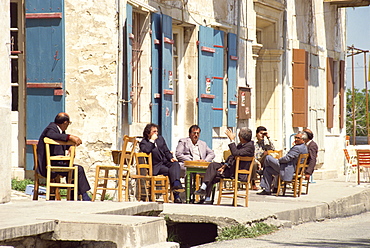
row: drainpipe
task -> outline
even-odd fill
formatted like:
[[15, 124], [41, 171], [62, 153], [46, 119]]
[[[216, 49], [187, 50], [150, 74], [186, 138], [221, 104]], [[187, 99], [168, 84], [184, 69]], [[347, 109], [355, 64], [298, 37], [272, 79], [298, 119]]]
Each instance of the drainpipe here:
[[[237, 35], [236, 42], [236, 51], [237, 57], [240, 58], [239, 50], [239, 46], [240, 30], [240, 25], [241, 7], [241, 0], [238, 0], [237, 5], [237, 32], [236, 37]], [[238, 81], [239, 81], [238, 78], [239, 61], [240, 61], [238, 58], [238, 60], [236, 64], [236, 69], [237, 73], [236, 80], [236, 84], [237, 90], [239, 86]], [[239, 123], [238, 122], [237, 127], [239, 126]]]
[[282, 122], [282, 126], [283, 134], [282, 132], [283, 147], [287, 147], [286, 137], [287, 129], [286, 131], [287, 126], [286, 123], [286, 113], [288, 113], [286, 107], [285, 96], [286, 98], [286, 88], [287, 84], [286, 82], [288, 79], [286, 75], [287, 75], [287, 64], [286, 60], [287, 42], [287, 8], [286, 6], [287, 4], [285, 0], [285, 7], [283, 15], [284, 15], [283, 20], [283, 41], [282, 68], [282, 117], [283, 115]]

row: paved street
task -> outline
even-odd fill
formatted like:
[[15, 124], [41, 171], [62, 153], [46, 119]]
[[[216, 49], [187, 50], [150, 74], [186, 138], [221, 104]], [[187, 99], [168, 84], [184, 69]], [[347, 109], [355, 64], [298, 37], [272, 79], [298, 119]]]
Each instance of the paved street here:
[[318, 222], [311, 222], [283, 229], [273, 234], [259, 237], [254, 239], [243, 239], [227, 241], [199, 246], [197, 247], [213, 247], [226, 248], [231, 247], [235, 248], [240, 247], [310, 247], [370, 247], [370, 212], [350, 217], [333, 219]]

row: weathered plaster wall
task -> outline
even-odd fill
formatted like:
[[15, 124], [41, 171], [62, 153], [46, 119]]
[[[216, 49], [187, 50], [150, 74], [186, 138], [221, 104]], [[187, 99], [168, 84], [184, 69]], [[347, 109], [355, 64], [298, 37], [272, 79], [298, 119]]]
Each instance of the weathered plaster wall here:
[[67, 0], [65, 5], [66, 67], [66, 112], [70, 114], [72, 124], [66, 132], [79, 136], [84, 144], [77, 148], [76, 163], [83, 165], [89, 176], [93, 176], [93, 170], [97, 164], [110, 163], [110, 149], [116, 149], [117, 113], [118, 102], [117, 95], [118, 30], [118, 24], [115, 4], [109, 1], [71, 1]]
[[0, 155], [1, 159], [0, 170], [0, 203], [9, 202], [11, 193], [11, 148], [8, 142], [11, 140], [11, 77], [10, 54], [10, 34], [9, 30], [10, 26], [10, 15], [9, 2], [3, 1], [0, 4], [0, 25], [0, 30], [2, 30], [2, 35], [0, 35], [0, 63], [2, 66], [2, 71], [0, 74], [0, 109], [1, 123], [0, 136], [2, 137], [2, 141], [0, 144]]

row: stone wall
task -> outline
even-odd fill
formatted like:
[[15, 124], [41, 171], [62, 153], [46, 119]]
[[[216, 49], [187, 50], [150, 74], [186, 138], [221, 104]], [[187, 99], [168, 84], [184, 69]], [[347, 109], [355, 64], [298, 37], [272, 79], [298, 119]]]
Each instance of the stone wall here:
[[0, 74], [0, 108], [1, 124], [0, 135], [2, 139], [0, 143], [0, 155], [1, 159], [0, 166], [0, 203], [9, 202], [11, 193], [11, 148], [10, 144], [11, 138], [11, 93], [10, 56], [10, 50], [11, 50], [9, 26], [10, 14], [9, 9], [10, 7], [9, 2], [1, 1], [0, 6], [0, 26], [0, 30], [2, 30], [2, 35], [0, 35], [0, 56], [0, 63], [2, 66], [2, 71]]

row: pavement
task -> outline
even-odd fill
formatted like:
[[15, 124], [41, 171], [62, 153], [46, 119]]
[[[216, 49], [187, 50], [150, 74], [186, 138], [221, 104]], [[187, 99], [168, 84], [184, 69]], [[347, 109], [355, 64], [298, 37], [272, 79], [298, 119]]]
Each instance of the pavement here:
[[[144, 202], [122, 202], [104, 201], [88, 202], [48, 201], [41, 199], [37, 201], [32, 201], [31, 197], [20, 192], [12, 191], [11, 203], [0, 204], [0, 245], [8, 245], [13, 241], [25, 237], [35, 237], [52, 240], [86, 241], [113, 242], [119, 247], [180, 247], [176, 242], [166, 242], [167, 234], [166, 220], [183, 223], [211, 223], [216, 225], [219, 232], [223, 227], [234, 225], [238, 223], [248, 225], [258, 222], [266, 222], [282, 227], [288, 227], [305, 222], [348, 216], [362, 213], [370, 210], [370, 183], [345, 182], [345, 176], [337, 179], [323, 180], [317, 180], [309, 185], [309, 194], [294, 198], [288, 188], [286, 196], [270, 195], [266, 196], [256, 195], [257, 191], [249, 191], [249, 207], [244, 207], [244, 199], [239, 199], [237, 208], [231, 206], [231, 199], [223, 199], [220, 205], [188, 204], [167, 204]], [[36, 236], [46, 233], [50, 235], [46, 237]]]

